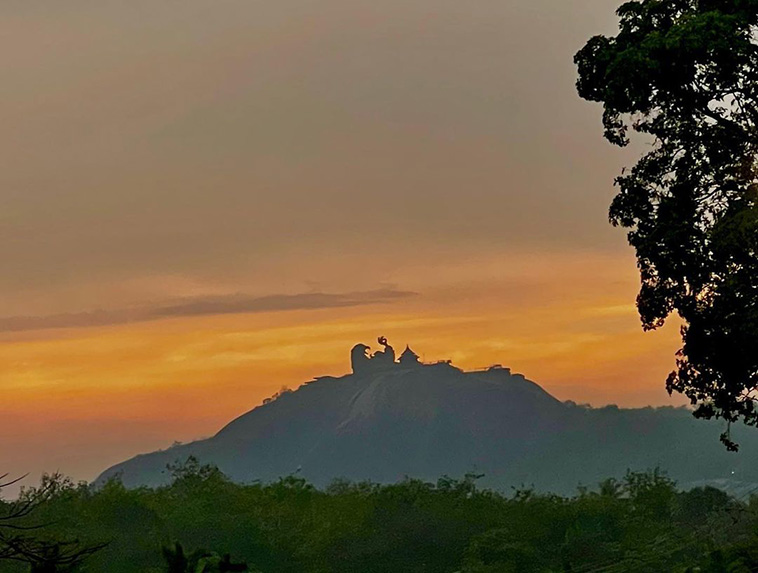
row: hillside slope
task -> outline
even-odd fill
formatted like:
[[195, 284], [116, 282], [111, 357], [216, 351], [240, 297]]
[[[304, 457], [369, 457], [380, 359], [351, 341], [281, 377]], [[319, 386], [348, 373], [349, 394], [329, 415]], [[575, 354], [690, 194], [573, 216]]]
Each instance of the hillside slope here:
[[321, 487], [336, 478], [392, 482], [407, 476], [433, 480], [443, 475], [459, 476], [472, 471], [485, 474], [484, 484], [502, 489], [524, 485], [557, 492], [572, 492], [578, 484], [594, 484], [602, 478], [623, 475], [627, 469], [639, 470], [660, 467], [682, 483], [716, 480], [749, 483], [758, 481], [758, 432], [739, 428], [735, 435], [742, 445], [740, 454], [728, 454], [718, 441], [719, 426], [693, 419], [687, 410], [670, 408], [626, 410], [613, 407], [591, 409], [560, 402], [530, 380], [501, 368], [466, 373], [446, 363], [400, 365], [393, 360], [377, 367], [355, 366], [356, 373], [338, 378], [322, 377], [238, 417], [209, 439], [135, 457], [106, 470], [97, 481], [119, 476], [127, 486], [159, 485], [170, 479], [166, 465], [194, 455], [203, 462], [215, 464], [235, 481], [273, 480], [296, 472]]

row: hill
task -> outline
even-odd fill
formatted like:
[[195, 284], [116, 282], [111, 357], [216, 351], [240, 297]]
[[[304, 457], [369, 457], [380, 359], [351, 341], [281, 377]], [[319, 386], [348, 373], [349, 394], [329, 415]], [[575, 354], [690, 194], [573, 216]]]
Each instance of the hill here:
[[685, 408], [620, 409], [614, 406], [596, 409], [561, 402], [530, 380], [505, 368], [494, 367], [484, 371], [465, 372], [447, 363], [421, 364], [408, 349], [397, 363], [390, 347], [369, 356], [361, 344], [353, 352], [353, 373], [342, 377], [322, 377], [275, 398], [232, 421], [211, 438], [136, 457], [108, 469], [98, 479], [98, 483], [118, 475], [126, 486], [157, 485], [169, 482], [168, 464], [194, 456], [203, 462], [215, 464], [234, 481], [272, 480], [296, 473], [321, 487], [336, 478], [394, 483], [406, 476], [434, 480], [443, 475], [462, 476], [469, 471], [484, 474], [483, 485], [503, 490], [524, 486], [560, 493], [573, 492], [578, 484], [593, 485], [603, 478], [622, 475], [629, 469], [637, 471], [660, 467], [681, 484], [718, 482], [721, 488], [744, 488], [758, 479], [758, 431], [739, 427], [734, 433], [741, 446], [740, 454], [727, 453], [719, 441], [720, 425], [694, 419]]

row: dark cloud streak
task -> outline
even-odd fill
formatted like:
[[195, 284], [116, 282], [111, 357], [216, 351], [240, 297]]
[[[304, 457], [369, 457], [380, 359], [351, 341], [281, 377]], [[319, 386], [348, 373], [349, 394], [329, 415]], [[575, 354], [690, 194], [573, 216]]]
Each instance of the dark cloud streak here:
[[42, 316], [20, 316], [0, 317], [0, 333], [21, 332], [52, 329], [100, 327], [173, 318], [231, 314], [274, 312], [352, 307], [376, 304], [385, 304], [418, 295], [414, 292], [385, 288], [376, 290], [341, 293], [323, 293], [319, 292], [288, 295], [281, 294], [255, 297], [246, 294], [185, 298], [166, 303], [156, 303], [128, 309], [99, 310], [75, 313], [65, 313]]

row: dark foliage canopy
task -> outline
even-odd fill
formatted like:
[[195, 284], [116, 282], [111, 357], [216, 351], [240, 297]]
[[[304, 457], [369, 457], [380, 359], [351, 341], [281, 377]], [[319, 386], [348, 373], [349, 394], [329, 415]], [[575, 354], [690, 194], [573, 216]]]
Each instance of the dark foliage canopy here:
[[597, 487], [583, 487], [574, 495], [565, 497], [522, 488], [506, 494], [477, 487], [481, 475], [470, 474], [460, 478], [441, 477], [435, 484], [413, 479], [387, 485], [336, 480], [323, 491], [292, 475], [269, 484], [235, 484], [214, 468], [191, 461], [174, 469], [172, 485], [128, 490], [114, 479], [98, 489], [57, 478], [54, 492], [35, 512], [35, 517], [50, 524], [45, 533], [53, 539], [80, 538], [85, 547], [104, 546], [75, 568], [56, 562], [55, 567], [41, 568], [36, 561], [0, 561], [0, 573], [27, 573], [31, 570], [41, 573], [228, 573], [239, 570], [254, 573], [436, 573], [657, 572], [661, 571], [717, 573], [758, 570], [758, 498], [748, 488], [736, 498], [707, 485], [682, 492], [663, 472], [629, 472], [618, 479], [607, 479]]
[[[628, 241], [635, 248], [642, 282], [637, 304], [644, 329], [658, 329], [674, 311], [681, 317], [683, 345], [677, 356], [677, 369], [668, 376], [667, 390], [685, 394], [696, 408], [695, 416], [758, 425], [758, 409], [755, 405], [758, 368], [758, 0], [644, 0], [627, 2], [618, 9], [619, 33], [615, 37], [593, 36], [575, 57], [578, 73], [577, 89], [583, 99], [604, 104], [603, 121], [606, 139], [617, 146], [628, 145], [630, 132], [637, 132], [652, 145], [635, 165], [616, 179], [618, 193], [610, 208], [610, 222], [629, 229]], [[721, 438], [730, 449], [737, 449], [726, 431]]]
[[[81, 545], [77, 540], [62, 540], [39, 535], [46, 525], [28, 521], [33, 513], [53, 500], [72, 483], [58, 474], [50, 476], [45, 476], [40, 487], [24, 490], [16, 501], [3, 503], [0, 497], [0, 561], [14, 561], [30, 565], [30, 573], [65, 573], [74, 571], [87, 558], [107, 545], [106, 543], [99, 543], [88, 546]], [[8, 474], [2, 474], [0, 478], [0, 493], [3, 488], [17, 483], [26, 476], [15, 479], [7, 479]]]

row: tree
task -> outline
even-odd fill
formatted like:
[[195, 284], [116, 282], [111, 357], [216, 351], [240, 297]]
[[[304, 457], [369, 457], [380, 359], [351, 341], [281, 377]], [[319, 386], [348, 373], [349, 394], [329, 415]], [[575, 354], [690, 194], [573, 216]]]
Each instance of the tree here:
[[7, 540], [12, 553], [9, 559], [23, 562], [29, 564], [31, 573], [68, 573], [76, 570], [85, 559], [103, 548], [107, 544], [102, 544], [94, 546], [83, 546], [77, 541], [48, 541], [26, 536], [18, 536]]
[[666, 390], [683, 394], [690, 399], [696, 417], [726, 419], [727, 431], [720, 437], [730, 450], [738, 448], [728, 434], [732, 423], [741, 420], [750, 425], [758, 425], [758, 409], [755, 402], [758, 372], [758, 0], [634, 0], [618, 8], [619, 32], [615, 37], [595, 36], [574, 56], [578, 71], [577, 91], [583, 99], [603, 103], [604, 136], [612, 145], [627, 146], [631, 131], [639, 134], [652, 146], [629, 171], [625, 170], [615, 181], [618, 191], [609, 211], [611, 223], [628, 229], [628, 241], [635, 250], [642, 284], [636, 301], [644, 330], [660, 328], [674, 311], [682, 318], [682, 348], [677, 352], [676, 369], [667, 377]]
[[[20, 541], [27, 538], [28, 532], [39, 528], [39, 526], [27, 524], [25, 520], [42, 502], [47, 499], [50, 493], [49, 488], [44, 488], [31, 495], [24, 496], [13, 502], [1, 502], [0, 513], [0, 559], [19, 560], [22, 555], [18, 547]], [[23, 480], [27, 476], [22, 476], [15, 479], [9, 479], [7, 473], [0, 476], [0, 491]]]
[[163, 547], [162, 551], [166, 566], [166, 573], [209, 573], [216, 572], [221, 573], [244, 572], [249, 570], [247, 564], [243, 562], [239, 563], [234, 563], [228, 553], [222, 556], [202, 550], [197, 550], [186, 556], [184, 549], [180, 543], [176, 542], [173, 547]]
[[[87, 558], [107, 545], [103, 543], [83, 547], [77, 540], [65, 541], [44, 539], [32, 534], [44, 528], [45, 524], [28, 523], [27, 518], [42, 505], [50, 501], [67, 481], [58, 474], [44, 476], [41, 487], [23, 491], [15, 502], [3, 503], [0, 509], [0, 560], [18, 561], [29, 564], [31, 573], [61, 573], [73, 571]], [[0, 489], [17, 483], [27, 476], [7, 481], [8, 474], [2, 474], [0, 478]]]

